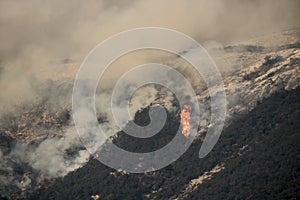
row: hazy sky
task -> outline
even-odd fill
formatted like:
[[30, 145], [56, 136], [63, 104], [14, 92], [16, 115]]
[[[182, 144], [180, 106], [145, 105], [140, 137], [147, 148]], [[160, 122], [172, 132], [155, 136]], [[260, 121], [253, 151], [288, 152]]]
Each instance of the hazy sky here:
[[0, 0], [0, 7], [0, 56], [2, 61], [21, 59], [28, 62], [42, 62], [44, 58], [57, 58], [74, 57], [82, 59], [90, 49], [107, 37], [111, 35], [130, 28], [148, 26], [158, 26], [175, 29], [196, 38], [201, 41], [210, 40], [225, 42], [269, 31], [274, 31], [292, 26], [299, 25], [299, 15], [300, 2], [296, 0], [266, 0], [256, 1], [240, 0], [218, 1], [192, 0], [182, 1], [178, 0], [162, 1], [157, 0], [127, 1], [108, 0], [104, 1], [88, 0], [84, 1], [38, 0], [19, 1], [11, 0]]
[[[174, 29], [185, 33], [201, 42], [211, 40], [222, 43], [226, 43], [244, 39], [254, 35], [281, 30], [300, 25], [299, 0], [230, 0], [226, 1], [218, 0], [209, 1], [205, 0], [143, 0], [139, 1], [123, 0], [110, 0], [102, 1], [90, 0], [82, 1], [76, 0], [72, 1], [52, 0], [29, 0], [25, 1], [9, 0], [0, 0], [0, 65], [5, 68], [6, 73], [0, 77], [0, 90], [4, 91], [0, 97], [0, 102], [3, 98], [10, 99], [9, 95], [17, 94], [22, 99], [28, 94], [33, 95], [29, 81], [34, 73], [47, 70], [59, 74], [63, 74], [53, 66], [53, 62], [68, 58], [75, 60], [77, 69], [90, 50], [103, 40], [112, 35], [128, 29], [147, 26], [156, 26]], [[138, 57], [128, 58], [123, 61], [128, 64], [147, 59], [144, 53]]]

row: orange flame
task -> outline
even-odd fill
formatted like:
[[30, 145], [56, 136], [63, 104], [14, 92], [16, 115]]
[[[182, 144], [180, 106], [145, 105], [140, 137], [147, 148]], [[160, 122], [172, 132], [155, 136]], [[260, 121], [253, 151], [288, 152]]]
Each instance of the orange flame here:
[[186, 137], [188, 137], [190, 134], [191, 125], [190, 122], [190, 112], [192, 108], [190, 105], [185, 104], [183, 107], [183, 108], [180, 114], [182, 127], [182, 134]]

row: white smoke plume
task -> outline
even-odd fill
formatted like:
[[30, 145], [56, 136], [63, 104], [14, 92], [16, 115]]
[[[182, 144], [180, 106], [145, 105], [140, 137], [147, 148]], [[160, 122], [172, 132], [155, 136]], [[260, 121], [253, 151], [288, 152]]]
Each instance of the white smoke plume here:
[[74, 155], [68, 155], [67, 151], [75, 148], [81, 147], [81, 143], [74, 127], [69, 129], [66, 133], [64, 137], [57, 137], [49, 138], [43, 141], [36, 146], [23, 143], [17, 143], [11, 152], [9, 157], [16, 159], [22, 163], [26, 163], [36, 170], [42, 173], [46, 177], [50, 178], [64, 176], [68, 173], [80, 167], [88, 161], [90, 154], [85, 150], [80, 150]]

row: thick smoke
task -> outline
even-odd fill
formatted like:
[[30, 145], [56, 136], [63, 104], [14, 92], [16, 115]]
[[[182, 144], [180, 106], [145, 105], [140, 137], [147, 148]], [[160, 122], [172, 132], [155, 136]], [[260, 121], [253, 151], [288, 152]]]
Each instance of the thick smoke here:
[[[0, 119], [11, 112], [20, 113], [19, 107], [25, 107], [47, 98], [51, 98], [51, 107], [58, 105], [65, 105], [70, 110], [71, 98], [70, 93], [60, 92], [60, 87], [50, 90], [47, 86], [50, 81], [71, 84], [82, 60], [94, 46], [113, 34], [132, 28], [151, 26], [157, 26], [174, 29], [189, 35], [200, 42], [211, 40], [221, 45], [237, 41], [255, 35], [272, 32], [292, 27], [299, 26], [299, 1], [261, 0], [248, 1], [244, 0], [214, 1], [197, 0], [183, 1], [178, 0], [162, 1], [157, 0], [147, 1], [96, 1], [92, 0], [82, 1], [77, 0], [73, 1], [46, 0], [46, 1], [31, 0], [24, 2], [7, 0], [0, 2], [0, 91]], [[80, 142], [74, 128], [69, 128], [64, 137], [55, 137], [49, 138], [36, 145], [18, 142], [8, 156], [0, 151], [0, 170], [5, 171], [5, 175], [0, 175], [1, 184], [9, 184], [12, 180], [13, 169], [9, 163], [10, 158], [14, 158], [20, 163], [25, 163], [48, 177], [54, 177], [63, 176], [83, 165], [89, 158], [87, 151], [77, 149], [76, 153], [70, 153], [69, 150], [79, 148]], [[123, 71], [133, 66], [155, 59], [163, 60], [160, 52], [151, 53], [142, 53], [114, 63], [102, 85], [106, 89], [97, 94], [96, 107], [107, 121], [102, 122], [107, 128], [107, 136], [113, 135], [119, 129], [110, 127], [114, 117], [110, 114], [111, 79], [117, 79]], [[132, 115], [140, 108], [154, 101], [159, 93], [153, 86], [148, 86], [134, 95], [130, 111]], [[169, 102], [173, 100], [171, 95], [166, 91]], [[172, 105], [167, 106], [172, 110]]]
[[158, 26], [175, 29], [196, 38], [201, 42], [208, 40], [214, 40], [226, 42], [254, 35], [299, 25], [299, 15], [297, 11], [299, 4], [298, 0], [284, 1], [260, 0], [250, 1], [243, 0], [217, 1], [208, 1], [200, 0], [182, 1], [178, 0], [172, 1], [125, 1], [115, 1], [109, 4], [104, 1], [89, 0], [84, 2], [76, 0], [71, 3], [67, 1], [45, 1], [29, 0], [32, 2], [6, 1], [0, 1], [0, 22], [1, 26], [0, 35], [1, 45], [0, 50], [1, 60], [7, 65], [20, 65], [18, 67], [39, 69], [44, 67], [49, 61], [70, 58], [81, 60], [95, 45], [109, 36], [129, 28], [148, 26]]
[[[178, 0], [172, 1], [108, 1], [98, 1], [90, 0], [82, 2], [76, 0], [71, 3], [67, 1], [45, 1], [29, 0], [32, 2], [6, 1], [0, 1], [0, 39], [1, 43], [0, 50], [1, 66], [3, 67], [0, 86], [1, 92], [0, 99], [1, 107], [7, 108], [10, 103], [21, 103], [34, 99], [35, 88], [32, 84], [32, 76], [40, 80], [51, 79], [55, 80], [69, 78], [73, 79], [81, 61], [94, 46], [113, 34], [132, 28], [147, 26], [157, 26], [171, 28], [185, 33], [201, 42], [213, 40], [223, 43], [230, 42], [251, 36], [299, 25], [299, 0], [285, 1], [260, 0], [250, 1], [243, 0], [217, 1], [209, 1], [200, 0], [182, 1]], [[125, 62], [121, 63], [123, 70], [139, 59], [143, 61], [148, 60], [147, 53], [143, 56], [133, 57]], [[119, 65], [107, 76], [116, 76], [120, 70]], [[61, 65], [56, 61], [70, 62], [70, 65]]]
[[[299, 1], [295, 0], [287, 1], [260, 0], [250, 1], [243, 0], [217, 1], [208, 1], [200, 0], [182, 1], [178, 0], [172, 1], [108, 1], [99, 1], [89, 0], [84, 2], [76, 0], [71, 3], [67, 1], [46, 1], [30, 0], [30, 2], [0, 1], [0, 39], [1, 43], [0, 50], [0, 62], [2, 69], [0, 83], [1, 94], [0, 99], [0, 113], [6, 112], [9, 107], [14, 107], [14, 104], [21, 104], [35, 99], [36, 90], [32, 83], [32, 76], [41, 81], [49, 79], [60, 80], [67, 78], [73, 79], [81, 61], [94, 46], [111, 35], [130, 28], [149, 26], [157, 26], [171, 28], [185, 33], [201, 42], [213, 40], [223, 43], [227, 43], [251, 36], [299, 25]], [[147, 54], [143, 56], [133, 57], [121, 63], [124, 70], [137, 60], [148, 61]], [[121, 69], [118, 65], [108, 76], [116, 76]]]
[[[21, 163], [25, 163], [30, 165], [31, 167], [40, 172], [44, 175], [49, 178], [64, 176], [69, 172], [74, 170], [80, 167], [85, 163], [86, 163], [89, 157], [89, 153], [85, 150], [78, 150], [78, 148], [82, 148], [79, 138], [74, 127], [71, 127], [66, 133], [64, 137], [55, 137], [47, 139], [43, 141], [37, 145], [31, 145], [23, 143], [17, 143], [11, 152], [9, 156]], [[72, 153], [67, 151], [75, 151]]]

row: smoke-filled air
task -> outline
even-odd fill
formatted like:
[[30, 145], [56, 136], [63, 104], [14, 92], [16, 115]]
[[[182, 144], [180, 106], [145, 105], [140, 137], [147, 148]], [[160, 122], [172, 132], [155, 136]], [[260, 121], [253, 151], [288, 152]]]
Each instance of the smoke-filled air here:
[[[134, 28], [149, 27], [162, 27], [182, 32], [200, 43], [208, 52], [220, 71], [224, 81], [228, 111], [224, 127], [228, 127], [236, 116], [254, 109], [256, 104], [277, 91], [279, 84], [283, 84], [282, 88], [289, 90], [297, 87], [299, 83], [299, 69], [292, 72], [291, 69], [278, 70], [281, 74], [274, 81], [282, 79], [274, 88], [265, 83], [258, 83], [254, 87], [250, 87], [250, 81], [265, 80], [261, 73], [266, 73], [267, 67], [259, 69], [263, 72], [256, 72], [258, 66], [270, 66], [274, 63], [279, 63], [278, 66], [295, 65], [298, 53], [285, 52], [278, 56], [271, 52], [300, 47], [286, 46], [290, 44], [299, 44], [300, 9], [300, 1], [296, 0], [283, 1], [279, 0], [231, 0], [227, 1], [185, 0], [148, 1], [126, 0], [100, 0], [72, 1], [50, 0], [41, 1], [37, 0], [20, 1], [12, 0], [1, 0], [0, 5], [0, 130], [1, 137], [0, 156], [0, 193], [3, 197], [9, 193], [14, 194], [12, 198], [22, 198], [60, 178], [85, 166], [88, 162], [101, 154], [92, 155], [85, 149], [76, 131], [72, 110], [72, 96], [74, 80], [81, 64], [92, 49], [112, 35]], [[112, 90], [120, 77], [133, 67], [145, 63], [159, 63], [169, 65], [183, 74], [193, 87], [199, 100], [204, 106], [200, 108], [201, 118], [198, 139], [203, 140], [203, 133], [210, 127], [209, 122], [211, 115], [207, 88], [203, 79], [198, 77], [190, 63], [176, 55], [158, 50], [148, 49], [129, 53], [114, 61], [99, 82], [95, 97], [95, 104], [97, 120], [102, 126], [108, 141], [115, 139], [122, 129], [115, 123], [111, 108]], [[149, 106], [158, 104], [163, 106], [182, 126], [182, 135], [188, 138], [190, 134], [193, 110], [187, 98], [183, 108], [179, 108], [176, 96], [167, 88], [152, 83], [138, 89], [133, 95], [128, 105], [119, 105], [118, 109], [128, 106], [132, 121]], [[186, 89], [170, 76], [170, 83], [184, 95]], [[187, 55], [192, 52], [183, 45], [180, 54]], [[146, 74], [136, 74], [137, 78], [143, 79]], [[127, 91], [119, 95], [120, 103]], [[149, 191], [149, 197], [154, 194]], [[189, 176], [196, 178], [196, 174]], [[190, 184], [186, 180], [185, 185]]]

